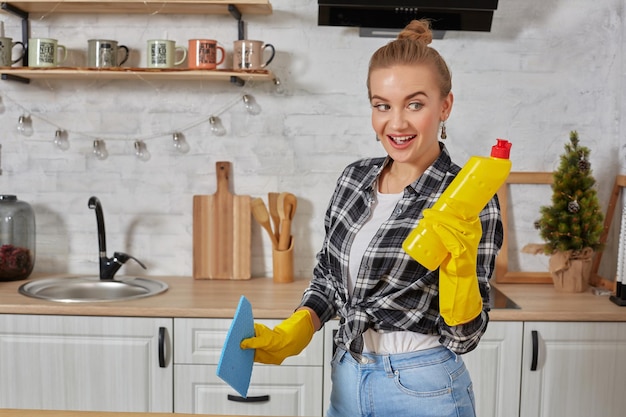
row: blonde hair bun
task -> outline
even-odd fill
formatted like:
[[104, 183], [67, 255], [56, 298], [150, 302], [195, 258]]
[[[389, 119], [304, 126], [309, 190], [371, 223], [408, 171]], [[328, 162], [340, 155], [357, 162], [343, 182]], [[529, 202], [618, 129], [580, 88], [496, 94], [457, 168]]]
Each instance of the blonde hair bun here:
[[412, 20], [398, 35], [397, 39], [407, 39], [427, 45], [431, 43], [433, 38], [429, 20]]

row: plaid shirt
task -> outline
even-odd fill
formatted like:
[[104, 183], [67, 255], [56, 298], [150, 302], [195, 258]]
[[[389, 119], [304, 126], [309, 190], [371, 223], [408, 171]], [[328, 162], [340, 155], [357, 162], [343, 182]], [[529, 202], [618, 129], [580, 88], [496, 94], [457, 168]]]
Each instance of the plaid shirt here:
[[493, 197], [480, 214], [483, 235], [478, 248], [477, 274], [484, 307], [480, 315], [471, 322], [453, 327], [446, 325], [439, 313], [438, 290], [438, 270], [430, 271], [407, 255], [401, 246], [408, 234], [416, 227], [424, 209], [431, 207], [461, 169], [453, 161], [442, 143], [440, 156], [414, 183], [408, 186], [390, 218], [384, 222], [364, 253], [352, 297], [348, 296], [347, 282], [350, 248], [357, 232], [370, 216], [372, 204], [375, 200], [377, 180], [384, 166], [389, 163], [389, 158], [377, 158], [360, 160], [346, 167], [339, 179], [325, 216], [325, 238], [314, 269], [314, 276], [302, 299], [301, 305], [313, 308], [323, 324], [338, 315], [340, 319], [340, 327], [334, 340], [338, 346], [349, 351], [359, 360], [363, 347], [362, 334], [369, 328], [382, 332], [404, 330], [439, 336], [441, 344], [459, 354], [473, 350], [486, 330], [489, 310], [489, 280], [493, 272], [496, 256], [503, 242], [503, 230], [497, 196]]

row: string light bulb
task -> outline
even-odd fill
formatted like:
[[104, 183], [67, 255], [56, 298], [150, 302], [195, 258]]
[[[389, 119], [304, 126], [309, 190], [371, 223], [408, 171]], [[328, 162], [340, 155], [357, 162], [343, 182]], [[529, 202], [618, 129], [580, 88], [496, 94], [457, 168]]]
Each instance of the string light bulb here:
[[223, 136], [226, 134], [226, 130], [222, 124], [221, 120], [219, 117], [215, 116], [210, 116], [209, 118], [210, 128], [212, 133], [216, 136]]
[[243, 95], [242, 99], [244, 103], [245, 107], [248, 112], [249, 113], [253, 115], [257, 115], [261, 113], [261, 109], [260, 105], [256, 102], [253, 96], [249, 95], [245, 94], [247, 95]]
[[32, 121], [29, 115], [23, 115], [19, 117], [17, 127], [17, 131], [22, 135], [28, 137], [32, 136], [34, 132], [33, 129], [32, 125]]
[[285, 89], [282, 83], [278, 77], [275, 77], [273, 80], [274, 88], [275, 86], [274, 92], [278, 95], [282, 95], [285, 93]]
[[144, 141], [138, 140], [134, 142], [135, 154], [137, 158], [141, 161], [145, 162], [149, 160], [151, 157], [151, 155], [147, 148], [147, 147]]
[[66, 151], [70, 146], [66, 131], [61, 129], [57, 129], [55, 133], [55, 136], [53, 142], [55, 146], [59, 149], [63, 151]]
[[172, 137], [173, 141], [173, 145], [176, 150], [181, 154], [185, 154], [189, 152], [190, 148], [184, 136], [181, 132], [174, 132]]
[[96, 158], [100, 160], [105, 160], [108, 156], [108, 152], [104, 140], [97, 139], [93, 141], [93, 153]]

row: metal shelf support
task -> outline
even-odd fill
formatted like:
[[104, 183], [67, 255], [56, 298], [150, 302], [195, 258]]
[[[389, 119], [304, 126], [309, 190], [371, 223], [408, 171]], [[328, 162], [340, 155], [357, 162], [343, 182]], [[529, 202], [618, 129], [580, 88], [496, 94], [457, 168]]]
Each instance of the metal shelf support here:
[[[24, 48], [24, 54], [22, 58], [22, 65], [27, 68], [28, 64], [28, 41], [30, 34], [29, 13], [7, 2], [0, 2], [0, 9], [12, 14], [22, 19], [22, 41]], [[1, 80], [7, 80], [16, 81], [28, 84], [30, 80], [26, 78], [9, 74], [1, 74]]]
[[24, 55], [22, 59], [23, 66], [28, 66], [28, 42], [30, 34], [29, 13], [9, 3], [5, 2], [0, 2], [0, 8], [22, 19], [22, 42], [24, 45], [25, 51]]
[[244, 22], [242, 19], [242, 15], [238, 8], [234, 5], [233, 4], [229, 4], [228, 6], [228, 10], [231, 15], [237, 20], [238, 28], [238, 39], [241, 40], [245, 39], [245, 35]]
[[30, 79], [23, 77], [11, 74], [2, 73], [1, 75], [0, 73], [0, 79], [5, 80], [21, 82], [21, 83], [28, 84], [30, 83]]
[[[229, 4], [228, 9], [229, 13], [237, 20], [238, 34], [238, 40], [245, 40], [245, 29], [244, 22], [242, 19], [242, 15], [238, 8], [234, 4]], [[230, 82], [239, 86], [245, 85], [245, 81], [238, 77], [234, 76], [230, 77]]]

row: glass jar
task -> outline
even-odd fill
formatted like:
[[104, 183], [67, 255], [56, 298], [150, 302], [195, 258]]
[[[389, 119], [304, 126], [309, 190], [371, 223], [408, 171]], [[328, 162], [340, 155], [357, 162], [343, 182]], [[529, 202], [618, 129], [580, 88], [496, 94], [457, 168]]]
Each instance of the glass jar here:
[[0, 281], [9, 281], [25, 279], [29, 276], [33, 269], [35, 260], [35, 219], [33, 210], [28, 203], [18, 200], [15, 195], [0, 195]]

